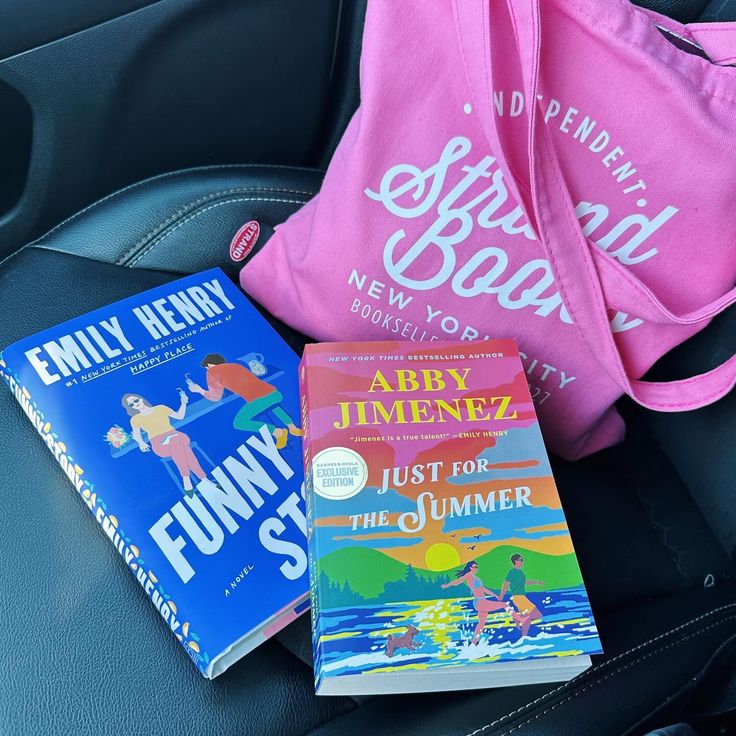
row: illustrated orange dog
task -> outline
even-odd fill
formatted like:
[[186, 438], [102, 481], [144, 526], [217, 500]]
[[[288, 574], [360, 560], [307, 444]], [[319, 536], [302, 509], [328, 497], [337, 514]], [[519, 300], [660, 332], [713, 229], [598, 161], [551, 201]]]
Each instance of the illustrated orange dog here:
[[412, 650], [418, 648], [418, 644], [415, 644], [413, 640], [415, 636], [419, 633], [418, 629], [411, 625], [410, 624], [403, 635], [395, 637], [389, 633], [387, 640], [387, 653], [388, 657], [392, 657], [396, 649], [401, 648], [405, 648]]

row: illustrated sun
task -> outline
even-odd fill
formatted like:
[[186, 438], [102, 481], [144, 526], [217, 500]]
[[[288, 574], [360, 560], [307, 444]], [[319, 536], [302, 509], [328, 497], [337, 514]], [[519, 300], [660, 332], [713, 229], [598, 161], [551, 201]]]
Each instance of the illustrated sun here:
[[455, 547], [447, 543], [441, 542], [430, 545], [425, 554], [425, 562], [429, 570], [436, 571], [445, 571], [460, 564], [460, 556]]

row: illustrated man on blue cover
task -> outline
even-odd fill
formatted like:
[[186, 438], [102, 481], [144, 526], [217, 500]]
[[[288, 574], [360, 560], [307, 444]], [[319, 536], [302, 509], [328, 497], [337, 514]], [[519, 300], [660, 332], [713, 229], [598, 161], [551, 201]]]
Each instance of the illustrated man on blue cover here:
[[[246, 367], [238, 363], [227, 362], [223, 356], [217, 353], [206, 355], [201, 364], [206, 370], [207, 390], [192, 381], [188, 381], [188, 389], [215, 403], [221, 399], [225, 390], [229, 390], [244, 399], [246, 403], [235, 416], [233, 427], [239, 430], [255, 433], [265, 424], [276, 440], [276, 446], [279, 450], [286, 445], [288, 433], [301, 437], [302, 432], [282, 407], [283, 396], [273, 385], [257, 377]], [[277, 427], [258, 416], [269, 410], [285, 426]]]
[[520, 628], [522, 636], [526, 636], [532, 621], [542, 619], [542, 615], [538, 608], [526, 595], [526, 585], [533, 585], [544, 586], [544, 581], [528, 580], [522, 569], [524, 562], [523, 556], [519, 554], [513, 554], [510, 559], [512, 566], [505, 578], [498, 598], [502, 600], [508, 591], [510, 595], [510, 599], [516, 610], [511, 614], [513, 619]]

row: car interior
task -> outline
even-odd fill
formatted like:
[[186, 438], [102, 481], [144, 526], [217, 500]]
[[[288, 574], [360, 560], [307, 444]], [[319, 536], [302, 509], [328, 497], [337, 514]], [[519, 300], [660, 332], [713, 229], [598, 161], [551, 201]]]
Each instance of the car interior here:
[[[8, 391], [0, 392], [3, 421], [0, 464], [8, 475], [0, 515], [0, 595], [3, 691], [0, 697], [0, 732], [7, 734], [188, 734], [288, 736], [483, 736], [736, 733], [736, 511], [734, 504], [736, 394], [698, 411], [655, 415], [624, 398], [618, 406], [628, 425], [625, 443], [573, 463], [553, 459], [554, 471], [604, 647], [590, 669], [569, 683], [417, 695], [321, 697], [314, 695], [309, 616], [304, 615], [212, 682], [194, 670], [77, 497]], [[77, 315], [184, 275], [219, 265], [236, 282], [239, 266], [229, 258], [230, 241], [244, 223], [260, 223], [259, 249], [276, 227], [319, 191], [322, 175], [359, 100], [360, 43], [366, 0], [60, 0], [3, 0], [0, 27], [0, 269], [0, 347]], [[648, 377], [669, 381], [709, 369], [736, 351], [736, 314], [731, 309], [657, 363]], [[640, 3], [683, 22], [736, 21], [736, 0], [644, 0]], [[270, 319], [297, 353], [309, 339]]]

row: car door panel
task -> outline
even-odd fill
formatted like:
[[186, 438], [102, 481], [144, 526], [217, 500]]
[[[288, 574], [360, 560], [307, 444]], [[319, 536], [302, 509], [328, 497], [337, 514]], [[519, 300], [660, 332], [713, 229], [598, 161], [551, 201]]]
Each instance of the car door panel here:
[[326, 123], [331, 106], [335, 51], [340, 19], [340, 0], [162, 0], [0, 61], [0, 104], [7, 98], [0, 124], [0, 138], [13, 153], [0, 173], [0, 256], [8, 253], [96, 198], [134, 181], [174, 169], [224, 163], [256, 163], [308, 165], [320, 164]]

